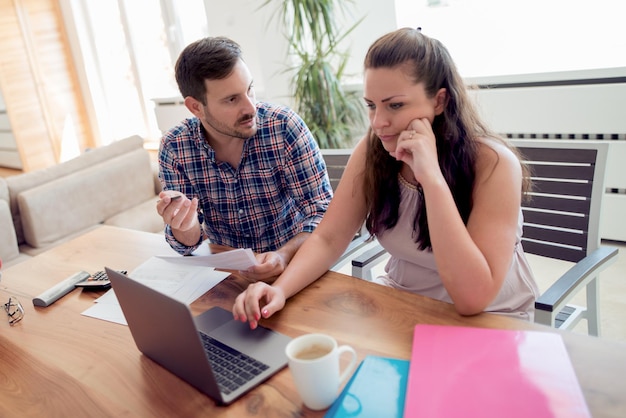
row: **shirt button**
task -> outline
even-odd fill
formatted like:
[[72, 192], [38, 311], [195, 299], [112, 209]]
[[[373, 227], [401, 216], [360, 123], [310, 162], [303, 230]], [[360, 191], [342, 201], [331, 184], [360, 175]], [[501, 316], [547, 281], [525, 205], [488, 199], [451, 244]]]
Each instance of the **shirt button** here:
[[240, 209], [238, 212], [240, 215], [244, 213], [243, 209]]

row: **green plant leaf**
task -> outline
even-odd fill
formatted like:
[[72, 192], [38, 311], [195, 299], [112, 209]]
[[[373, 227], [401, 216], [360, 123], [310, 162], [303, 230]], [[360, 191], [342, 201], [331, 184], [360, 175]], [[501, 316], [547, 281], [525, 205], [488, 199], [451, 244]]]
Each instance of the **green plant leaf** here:
[[354, 1], [330, 0], [267, 0], [262, 4], [262, 8], [272, 3], [280, 2], [280, 16], [289, 44], [289, 55], [297, 63], [284, 70], [294, 74], [291, 82], [296, 110], [303, 119], [322, 148], [341, 148], [351, 146], [353, 133], [363, 131], [365, 127], [365, 110], [360, 98], [353, 92], [346, 92], [342, 83], [348, 57], [347, 52], [338, 50], [338, 44], [362, 22], [363, 17], [341, 34], [338, 30], [335, 18], [337, 13], [345, 13], [347, 5]]

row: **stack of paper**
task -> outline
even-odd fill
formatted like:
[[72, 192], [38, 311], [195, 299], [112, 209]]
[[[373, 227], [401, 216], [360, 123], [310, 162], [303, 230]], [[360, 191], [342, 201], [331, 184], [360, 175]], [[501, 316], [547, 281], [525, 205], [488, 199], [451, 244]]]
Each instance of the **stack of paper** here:
[[[158, 291], [169, 295], [182, 302], [190, 304], [224, 279], [231, 273], [218, 271], [211, 267], [196, 262], [201, 257], [179, 257], [152, 257], [142, 264], [128, 275], [133, 279], [139, 281]], [[93, 306], [82, 312], [83, 315], [126, 325], [126, 321], [113, 289], [97, 299]]]

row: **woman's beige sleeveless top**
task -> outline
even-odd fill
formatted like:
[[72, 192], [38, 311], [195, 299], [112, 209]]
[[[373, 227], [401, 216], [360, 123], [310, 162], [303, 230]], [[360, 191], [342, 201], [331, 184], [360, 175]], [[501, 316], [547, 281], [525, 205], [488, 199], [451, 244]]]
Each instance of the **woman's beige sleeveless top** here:
[[[401, 195], [401, 202], [398, 222], [394, 228], [387, 230], [378, 237], [380, 243], [391, 256], [385, 268], [386, 274], [373, 279], [378, 283], [427, 296], [432, 298], [451, 303], [453, 303], [439, 276], [432, 251], [426, 251], [418, 250], [413, 235], [413, 224], [420, 191], [415, 187], [399, 176]], [[523, 215], [520, 210], [517, 238], [511, 265], [498, 295], [485, 311], [502, 314], [532, 321], [534, 312], [534, 302], [539, 293], [530, 268], [525, 257], [521, 243]]]

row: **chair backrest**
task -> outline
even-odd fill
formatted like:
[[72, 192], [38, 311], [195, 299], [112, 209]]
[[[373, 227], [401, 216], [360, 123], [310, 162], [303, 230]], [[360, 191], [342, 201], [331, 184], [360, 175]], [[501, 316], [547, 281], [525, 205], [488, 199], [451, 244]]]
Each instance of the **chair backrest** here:
[[600, 237], [599, 233], [601, 204], [604, 192], [604, 181], [608, 147], [608, 143], [601, 141], [563, 140], [516, 140], [511, 142], [521, 151], [522, 158], [530, 167], [533, 187], [529, 197], [522, 205], [524, 217], [524, 226], [522, 243], [525, 252], [562, 260], [577, 262], [600, 246]]
[[[335, 191], [340, 181], [353, 149], [321, 149], [322, 155], [325, 161], [332, 189]], [[362, 252], [375, 245], [372, 237], [363, 223], [361, 227], [342, 255], [330, 269], [334, 271], [338, 271], [358, 253]]]
[[322, 155], [326, 164], [329, 177], [332, 189], [336, 190], [349, 158], [352, 152], [352, 149], [321, 149]]

